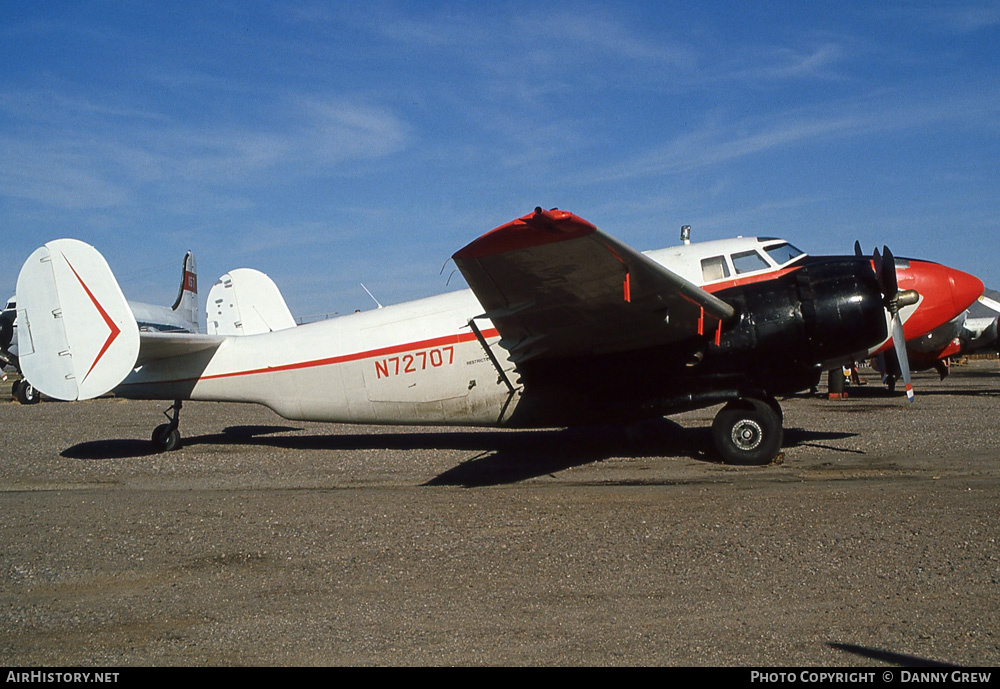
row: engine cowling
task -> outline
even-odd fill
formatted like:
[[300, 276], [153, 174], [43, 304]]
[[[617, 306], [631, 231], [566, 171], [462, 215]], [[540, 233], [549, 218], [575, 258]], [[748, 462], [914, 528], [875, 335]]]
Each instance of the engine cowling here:
[[804, 372], [818, 372], [858, 357], [887, 337], [887, 326], [881, 291], [868, 262], [848, 257], [835, 257], [809, 260], [800, 267], [780, 277], [726, 290], [717, 295], [738, 309], [738, 320], [723, 327], [719, 345], [712, 348], [705, 367], [721, 372], [733, 371], [758, 370], [762, 373], [760, 382], [770, 388], [787, 389], [787, 385], [775, 385], [776, 381], [785, 378], [799, 380]]

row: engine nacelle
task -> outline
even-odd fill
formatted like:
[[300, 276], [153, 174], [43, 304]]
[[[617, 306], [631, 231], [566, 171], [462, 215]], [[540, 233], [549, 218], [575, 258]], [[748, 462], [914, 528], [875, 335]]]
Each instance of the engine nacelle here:
[[871, 347], [884, 340], [888, 334], [882, 294], [868, 261], [847, 257], [809, 259], [800, 267], [783, 276], [719, 293], [719, 297], [736, 307], [739, 315], [737, 321], [724, 325], [718, 347], [712, 347], [706, 361], [707, 367], [717, 371], [746, 370], [747, 359], [761, 369], [769, 379], [807, 370], [818, 372], [863, 354]]

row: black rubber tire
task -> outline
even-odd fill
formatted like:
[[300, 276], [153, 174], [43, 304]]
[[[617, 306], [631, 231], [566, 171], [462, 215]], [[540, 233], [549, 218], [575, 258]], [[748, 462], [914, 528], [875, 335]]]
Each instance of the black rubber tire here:
[[768, 402], [754, 399], [742, 399], [729, 403], [717, 414], [712, 426], [712, 436], [715, 447], [722, 460], [727, 464], [744, 465], [761, 465], [770, 463], [776, 458], [780, 450], [783, 437], [783, 430], [780, 416]]
[[40, 394], [27, 380], [23, 379], [15, 383], [12, 391], [15, 398], [19, 403], [26, 405], [36, 404], [40, 402]]
[[155, 428], [151, 436], [151, 441], [158, 452], [167, 452], [175, 450], [181, 446], [179, 430], [168, 423], [159, 425]]

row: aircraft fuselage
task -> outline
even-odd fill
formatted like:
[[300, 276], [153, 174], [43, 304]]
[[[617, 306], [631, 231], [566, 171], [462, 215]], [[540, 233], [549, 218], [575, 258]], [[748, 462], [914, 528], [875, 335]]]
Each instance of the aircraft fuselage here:
[[853, 258], [819, 259], [802, 256], [783, 269], [771, 270], [739, 280], [720, 282], [714, 293], [736, 307], [739, 316], [719, 329], [680, 343], [621, 354], [536, 360], [517, 365], [509, 361], [492, 324], [486, 319], [475, 320], [483, 342], [469, 325], [484, 311], [470, 289], [265, 334], [229, 337], [218, 349], [146, 364], [128, 377], [114, 392], [122, 397], [262, 403], [287, 419], [333, 422], [401, 424], [556, 426], [652, 417], [735, 399], [753, 390], [782, 395], [811, 386], [826, 367], [861, 356], [887, 338], [880, 291], [866, 262]]

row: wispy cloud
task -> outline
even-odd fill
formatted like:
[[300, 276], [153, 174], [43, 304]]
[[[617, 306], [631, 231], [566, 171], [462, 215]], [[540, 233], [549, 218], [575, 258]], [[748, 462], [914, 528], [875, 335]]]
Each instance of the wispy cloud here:
[[943, 30], [953, 33], [968, 34], [1000, 27], [1000, 5], [991, 0], [969, 6], [960, 3], [948, 4], [944, 6], [926, 8], [912, 7], [905, 10], [929, 27], [938, 30]]
[[786, 47], [768, 47], [759, 49], [745, 60], [744, 64], [733, 67], [724, 66], [715, 74], [717, 80], [742, 81], [749, 80], [767, 82], [812, 78], [825, 79], [841, 79], [845, 76], [835, 68], [843, 66], [849, 54], [841, 44], [833, 42], [825, 42], [817, 46], [802, 50]]
[[699, 130], [688, 132], [649, 152], [614, 166], [594, 181], [607, 181], [656, 175], [673, 174], [704, 168], [782, 147], [821, 137], [861, 131], [872, 126], [872, 120], [850, 114], [840, 117], [789, 120], [759, 127], [750, 132], [740, 127], [706, 126]]
[[695, 129], [679, 134], [669, 141], [642, 154], [625, 160], [589, 180], [594, 182], [683, 173], [706, 168], [779, 149], [810, 144], [818, 144], [848, 137], [896, 132], [948, 122], [997, 130], [996, 116], [1000, 109], [1000, 94], [985, 98], [979, 93], [956, 93], [946, 101], [934, 98], [897, 103], [891, 91], [853, 102], [828, 103], [821, 109], [774, 112], [767, 117], [738, 120], [714, 115]]
[[49, 205], [71, 210], [98, 209], [127, 204], [130, 198], [129, 187], [112, 181], [93, 157], [93, 152], [89, 142], [76, 140], [26, 142], [12, 137], [0, 137], [0, 147], [4, 152], [0, 157], [0, 194], [29, 201], [36, 204]]
[[[381, 158], [407, 148], [411, 128], [389, 109], [344, 97], [323, 99], [312, 95], [288, 97], [275, 106], [270, 122], [262, 125], [240, 121], [205, 125], [176, 121], [169, 116], [126, 108], [112, 108], [95, 101], [41, 91], [23, 94], [32, 105], [15, 114], [10, 98], [0, 100], [0, 109], [12, 117], [17, 135], [0, 138], [4, 153], [0, 158], [0, 194], [65, 208], [102, 208], [129, 203], [136, 188], [145, 184], [176, 185], [180, 188], [226, 188], [235, 182], [252, 187], [264, 173], [279, 169], [287, 180], [328, 174], [335, 165]], [[38, 129], [30, 118], [31, 112], [45, 112], [46, 125]]]
[[297, 99], [302, 116], [292, 147], [298, 157], [313, 160], [320, 166], [351, 160], [378, 158], [404, 150], [409, 144], [412, 128], [388, 108], [339, 98], [323, 100], [309, 97]]
[[693, 67], [700, 52], [683, 41], [657, 36], [644, 35], [636, 26], [624, 23], [608, 11], [597, 11], [592, 8], [588, 11], [556, 12], [549, 14], [534, 12], [525, 17], [516, 17], [513, 21], [517, 37], [526, 44], [541, 46], [548, 50], [552, 56], [565, 56], [575, 60], [580, 57], [615, 58], [662, 66]]

